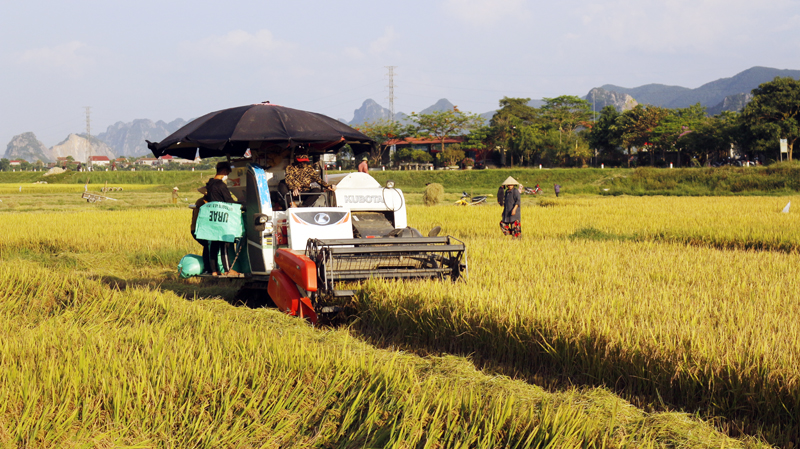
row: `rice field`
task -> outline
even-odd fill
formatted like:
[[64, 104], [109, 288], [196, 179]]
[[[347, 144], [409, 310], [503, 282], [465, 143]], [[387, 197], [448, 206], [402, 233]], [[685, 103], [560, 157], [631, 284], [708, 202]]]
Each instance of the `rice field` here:
[[799, 332], [800, 213], [779, 213], [788, 201], [800, 206], [800, 197], [664, 198], [610, 197], [524, 198], [522, 241], [504, 240], [498, 226], [500, 207], [409, 206], [409, 223], [424, 231], [435, 225], [468, 243], [469, 278], [462, 282], [367, 282], [352, 303], [357, 318], [343, 327], [316, 329], [276, 311], [231, 306], [235, 286], [177, 279], [175, 266], [182, 255], [200, 251], [189, 233], [190, 210], [169, 205], [108, 210], [99, 205], [65, 207], [49, 203], [23, 211], [3, 207], [11, 194], [0, 193], [0, 221], [4, 230], [0, 253], [0, 447], [730, 447], [789, 446], [797, 443], [800, 408]]
[[800, 198], [701, 198], [623, 197], [545, 200], [523, 207], [523, 241], [504, 240], [498, 236], [499, 207], [419, 209], [414, 222], [424, 230], [439, 223], [445, 232], [469, 239], [470, 280], [458, 284], [370, 282], [359, 297], [357, 328], [375, 342], [471, 356], [480, 366], [539, 383], [605, 385], [642, 405], [657, 404], [725, 418], [728, 432], [768, 433], [775, 442], [796, 442], [800, 434], [800, 323], [800, 216], [795, 209], [786, 214], [780, 212], [786, 203]]

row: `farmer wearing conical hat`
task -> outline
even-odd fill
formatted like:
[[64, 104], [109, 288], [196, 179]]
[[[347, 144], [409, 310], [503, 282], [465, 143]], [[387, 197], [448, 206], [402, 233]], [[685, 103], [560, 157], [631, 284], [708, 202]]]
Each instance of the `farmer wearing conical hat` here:
[[504, 208], [500, 225], [504, 235], [510, 235], [515, 239], [520, 237], [521, 233], [521, 197], [519, 189], [520, 183], [516, 181], [513, 177], [510, 176], [502, 183], [505, 190], [504, 197]]
[[369, 170], [368, 165], [368, 159], [366, 155], [362, 157], [362, 161], [358, 166], [358, 172], [363, 173], [368, 173]]

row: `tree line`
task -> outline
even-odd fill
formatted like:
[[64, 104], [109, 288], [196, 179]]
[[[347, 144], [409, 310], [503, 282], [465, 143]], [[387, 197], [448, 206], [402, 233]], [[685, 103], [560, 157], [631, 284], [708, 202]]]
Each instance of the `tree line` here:
[[[473, 161], [465, 156], [464, 150], [473, 151], [476, 160], [503, 166], [586, 166], [591, 164], [663, 166], [673, 162], [678, 166], [698, 166], [734, 163], [737, 155], [752, 161], [766, 162], [781, 158], [778, 141], [785, 138], [787, 150], [786, 159], [793, 160], [793, 148], [800, 134], [800, 80], [778, 77], [752, 90], [753, 98], [741, 112], [725, 111], [712, 117], [708, 115], [704, 106], [698, 104], [685, 108], [671, 109], [644, 104], [621, 112], [613, 106], [606, 106], [597, 114], [592, 112], [591, 103], [578, 97], [569, 95], [543, 99], [544, 104], [537, 108], [529, 105], [530, 99], [505, 97], [499, 101], [500, 108], [487, 124], [479, 115], [458, 110], [436, 111], [429, 114], [412, 114], [408, 124], [387, 120], [380, 120], [355, 127], [377, 141], [371, 157], [376, 161], [383, 161], [392, 140], [410, 137], [425, 137], [439, 147], [436, 156], [440, 163], [451, 165]], [[396, 161], [430, 162], [434, 157], [426, 151], [403, 148], [394, 154]], [[453, 137], [461, 137], [462, 142], [445, 146], [445, 141]]]

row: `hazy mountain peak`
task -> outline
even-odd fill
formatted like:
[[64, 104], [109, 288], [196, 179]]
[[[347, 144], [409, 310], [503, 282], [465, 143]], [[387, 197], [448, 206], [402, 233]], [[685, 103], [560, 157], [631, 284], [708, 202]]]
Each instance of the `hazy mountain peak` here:
[[439, 100], [433, 105], [428, 107], [419, 112], [419, 114], [429, 114], [435, 112], [451, 110], [455, 107], [449, 100], [443, 98]]
[[391, 114], [390, 110], [381, 106], [371, 98], [365, 100], [359, 109], [354, 110], [354, 118], [350, 123], [353, 125], [358, 125], [369, 122], [372, 122], [383, 119], [389, 120]]
[[97, 137], [75, 134], [70, 134], [65, 140], [51, 148], [53, 158], [72, 156], [76, 161], [84, 162], [88, 160], [89, 156], [106, 156], [112, 159], [116, 156], [112, 149]]
[[4, 158], [11, 160], [23, 159], [32, 163], [38, 160], [45, 162], [49, 162], [54, 160], [51, 152], [42, 142], [38, 140], [33, 132], [27, 132], [14, 136], [8, 144], [5, 153]]
[[639, 104], [631, 95], [607, 90], [602, 88], [593, 88], [584, 99], [592, 103], [594, 112], [600, 112], [605, 106], [613, 106], [620, 112], [632, 109]]
[[136, 119], [129, 123], [125, 123], [120, 121], [108, 127], [106, 132], [100, 134], [96, 137], [111, 147], [116, 155], [133, 157], [146, 155], [151, 151], [147, 148], [145, 140], [156, 142], [160, 141], [174, 132], [187, 123], [185, 120], [179, 118], [167, 123], [161, 120], [154, 122], [148, 119]]
[[[786, 70], [763, 67], [753, 67], [728, 78], [724, 78], [713, 81], [694, 89], [677, 86], [669, 86], [661, 84], [649, 84], [633, 88], [627, 88], [611, 85], [600, 86], [604, 90], [630, 95], [639, 103], [670, 108], [684, 108], [698, 103], [711, 109], [725, 102], [725, 98], [749, 93], [761, 84], [772, 80], [776, 77], [789, 77], [800, 80], [800, 70]], [[730, 100], [727, 102], [733, 106], [738, 106], [739, 102]]]

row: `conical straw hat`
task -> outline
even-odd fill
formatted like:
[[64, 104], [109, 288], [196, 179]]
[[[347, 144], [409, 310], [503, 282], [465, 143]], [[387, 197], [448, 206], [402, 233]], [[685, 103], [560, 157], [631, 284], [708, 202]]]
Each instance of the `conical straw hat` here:
[[520, 183], [516, 181], [513, 177], [509, 176], [503, 183], [502, 185], [520, 185]]

